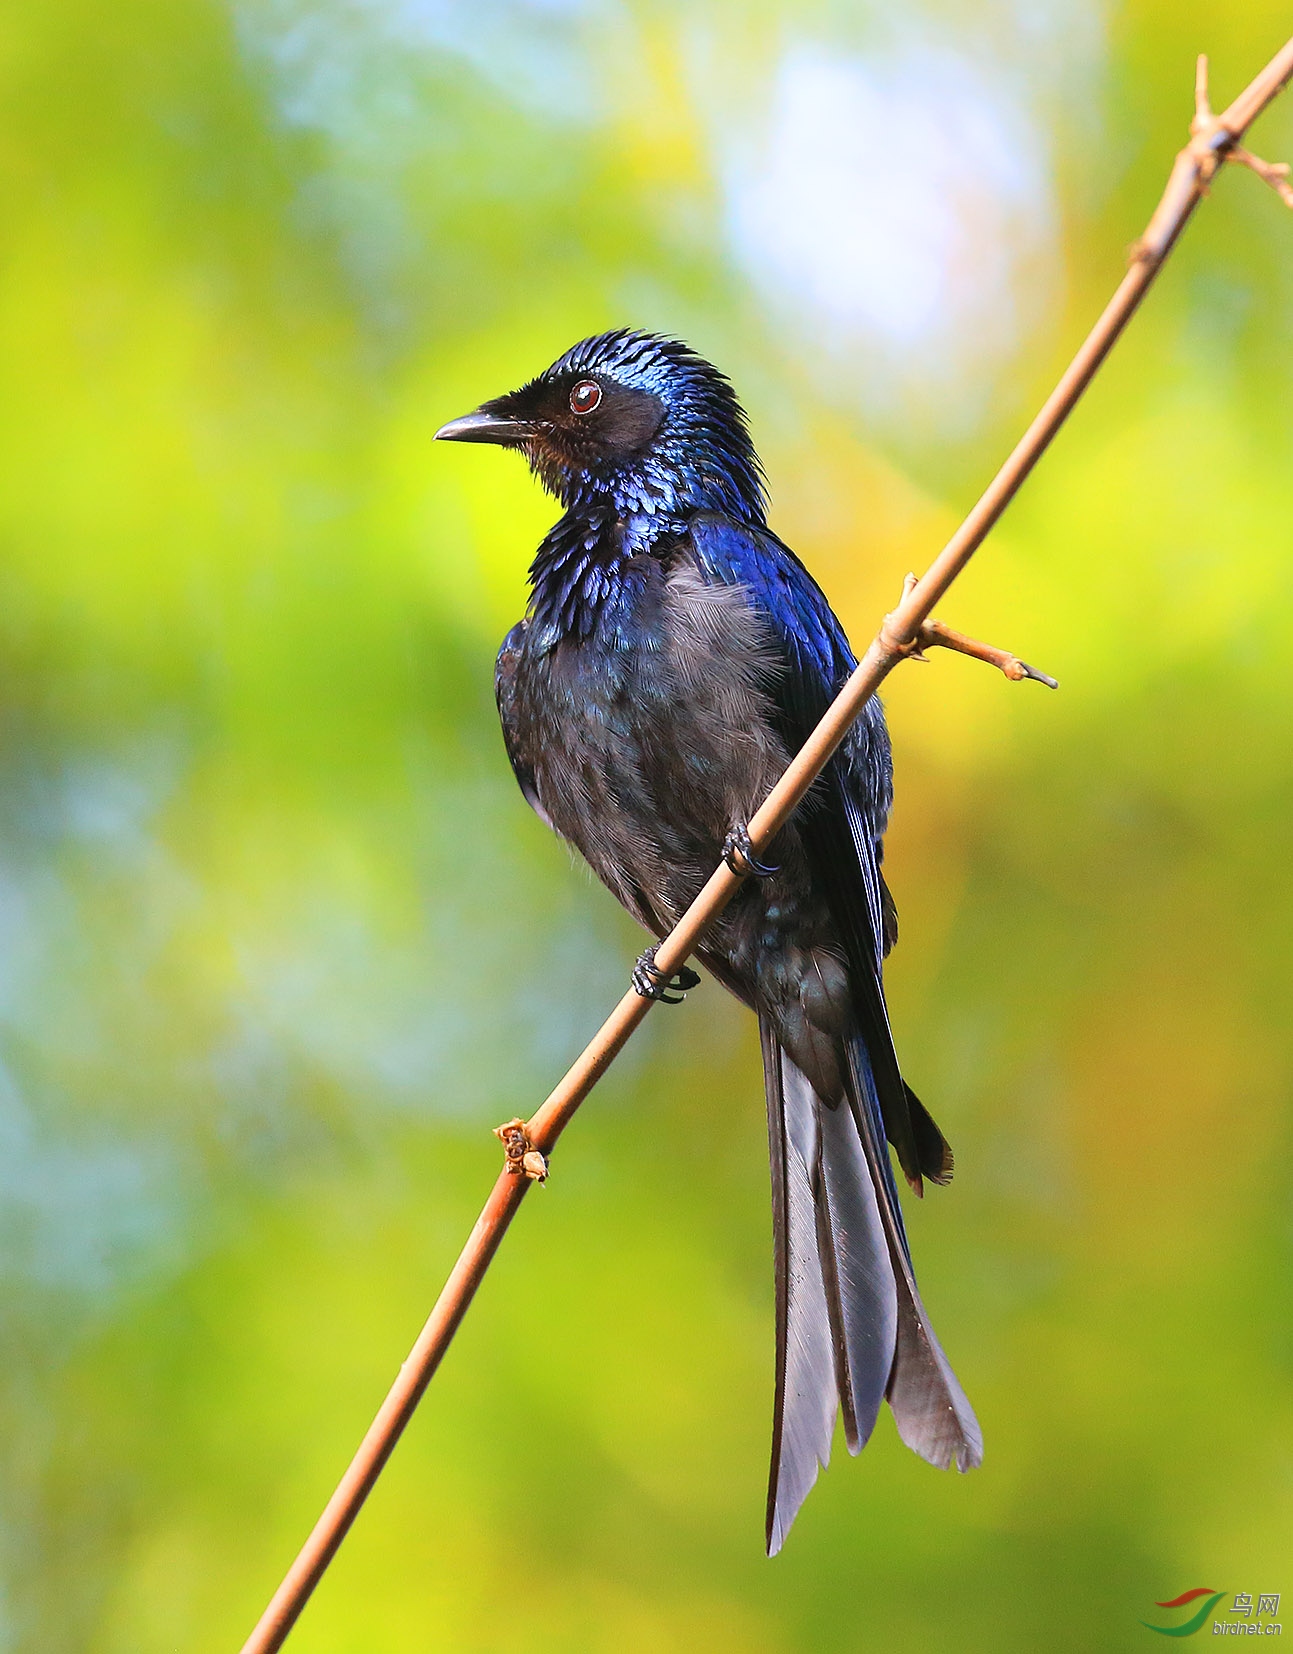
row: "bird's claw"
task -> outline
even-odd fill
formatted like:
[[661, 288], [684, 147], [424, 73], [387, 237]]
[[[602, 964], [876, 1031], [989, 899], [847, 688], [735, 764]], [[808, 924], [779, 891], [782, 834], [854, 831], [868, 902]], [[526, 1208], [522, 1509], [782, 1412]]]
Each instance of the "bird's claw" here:
[[761, 863], [754, 855], [747, 825], [741, 824], [732, 828], [725, 838], [722, 849], [722, 859], [731, 872], [739, 877], [753, 876], [760, 879], [770, 877], [781, 871], [779, 866]]
[[641, 997], [660, 1003], [672, 1005], [681, 1003], [687, 991], [698, 986], [701, 979], [695, 971], [684, 965], [668, 976], [657, 967], [655, 960], [658, 944], [645, 949], [636, 962], [631, 977], [633, 990]]

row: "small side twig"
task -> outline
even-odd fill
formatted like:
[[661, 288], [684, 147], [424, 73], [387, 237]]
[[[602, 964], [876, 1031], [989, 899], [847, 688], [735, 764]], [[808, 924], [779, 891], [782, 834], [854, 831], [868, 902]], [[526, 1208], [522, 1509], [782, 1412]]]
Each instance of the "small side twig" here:
[[[906, 658], [918, 661], [927, 660], [926, 650], [932, 647], [943, 647], [996, 667], [1011, 681], [1035, 680], [1052, 689], [1059, 689], [1058, 681], [1027, 664], [1012, 652], [983, 643], [949, 627], [934, 617], [922, 622], [911, 645], [905, 650]], [[905, 577], [903, 590], [904, 598], [918, 585], [918, 577], [912, 572]]]
[[[880, 628], [857, 668], [747, 827], [753, 854], [762, 851], [797, 808], [861, 711], [889, 673], [918, 647], [927, 624], [937, 629], [927, 640], [949, 648], [950, 630], [929, 621], [932, 611], [981, 545], [1074, 407], [1135, 312], [1224, 158], [1252, 165], [1235, 149], [1250, 124], [1293, 77], [1293, 43], [1291, 39], [1220, 117], [1211, 115], [1207, 102], [1206, 60], [1200, 60], [1191, 140], [1176, 158], [1164, 194], [1132, 256], [1131, 267], [1045, 404], [957, 532]], [[241, 1654], [276, 1654], [379, 1476], [459, 1325], [533, 1177], [517, 1174], [511, 1154], [411, 1353], [335, 1492], [245, 1645]], [[546, 1157], [579, 1106], [649, 1012], [652, 1001], [629, 989], [563, 1079], [523, 1129], [522, 1171], [527, 1153]], [[705, 930], [742, 885], [742, 877], [722, 863], [656, 951], [656, 967], [670, 977], [683, 967]]]
[[1036, 669], [1011, 652], [981, 642], [952, 629], [937, 619], [930, 619], [922, 624], [917, 636], [917, 645], [911, 658], [924, 659], [924, 651], [932, 647], [944, 647], [996, 667], [1011, 681], [1034, 680], [1052, 689], [1059, 689], [1058, 680]]
[[1237, 144], [1228, 152], [1227, 159], [1247, 167], [1278, 193], [1287, 206], [1293, 209], [1293, 186], [1289, 185], [1290, 163], [1268, 163]]

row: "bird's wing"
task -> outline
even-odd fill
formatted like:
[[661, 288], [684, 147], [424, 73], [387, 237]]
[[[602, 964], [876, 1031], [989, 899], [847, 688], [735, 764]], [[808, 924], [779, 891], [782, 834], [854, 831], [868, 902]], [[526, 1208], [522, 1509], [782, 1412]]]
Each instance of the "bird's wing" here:
[[[880, 1141], [886, 1134], [909, 1181], [919, 1193], [922, 1174], [943, 1182], [951, 1172], [951, 1154], [932, 1120], [902, 1080], [889, 1026], [881, 979], [885, 935], [893, 930], [892, 903], [881, 875], [882, 838], [891, 799], [891, 764], [888, 737], [879, 703], [870, 701], [825, 772], [826, 788], [796, 819], [817, 884], [827, 898], [848, 952], [855, 1006], [874, 1081], [871, 1095], [880, 1111]], [[692, 520], [691, 537], [696, 561], [708, 579], [742, 587], [765, 619], [778, 646], [780, 669], [771, 689], [784, 741], [792, 752], [802, 744], [856, 664], [845, 634], [819, 587], [793, 553], [767, 530], [748, 526], [717, 513], [701, 513]]]
[[524, 797], [545, 825], [552, 827], [552, 823], [539, 798], [533, 770], [522, 756], [523, 744], [518, 726], [518, 715], [515, 692], [515, 676], [528, 621], [522, 620], [506, 636], [498, 654], [495, 671], [495, 691], [505, 746], [512, 768]]

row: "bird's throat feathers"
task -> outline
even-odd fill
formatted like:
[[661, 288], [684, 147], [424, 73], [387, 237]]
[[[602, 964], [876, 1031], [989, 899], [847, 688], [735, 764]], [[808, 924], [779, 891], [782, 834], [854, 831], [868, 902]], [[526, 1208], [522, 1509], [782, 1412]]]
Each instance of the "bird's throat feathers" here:
[[533, 641], [549, 647], [566, 638], [584, 639], [608, 627], [613, 632], [627, 630], [635, 591], [647, 573], [645, 559], [663, 551], [662, 531], [668, 526], [653, 517], [645, 520], [635, 515], [624, 519], [609, 507], [568, 511], [543, 539], [528, 572], [532, 590], [529, 615]]
[[[766, 503], [763, 475], [743, 412], [726, 377], [678, 341], [622, 330], [580, 342], [539, 378], [504, 400], [531, 423], [524, 449], [535, 473], [567, 509], [545, 538], [531, 567], [532, 620], [558, 635], [590, 636], [611, 606], [628, 596], [645, 566], [634, 559], [656, 556], [684, 533], [696, 512], [718, 512], [745, 524], [764, 524]], [[535, 418], [563, 406], [576, 386], [586, 390], [590, 382], [599, 387], [601, 405], [591, 418]]]

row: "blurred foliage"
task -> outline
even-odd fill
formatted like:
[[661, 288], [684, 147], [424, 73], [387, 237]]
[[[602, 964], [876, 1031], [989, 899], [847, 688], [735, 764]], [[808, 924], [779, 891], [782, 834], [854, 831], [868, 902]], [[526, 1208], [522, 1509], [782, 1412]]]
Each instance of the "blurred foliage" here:
[[[552, 506], [514, 460], [429, 445], [437, 424], [534, 373], [577, 337], [626, 320], [683, 334], [732, 373], [773, 478], [776, 520], [861, 639], [972, 498], [1110, 290], [1185, 132], [1195, 51], [1211, 51], [1218, 107], [1278, 47], [1289, 21], [1273, 0], [1243, 6], [932, 1], [913, 10], [654, 0], [128, 0], [0, 8], [0, 859], [0, 1649], [135, 1654], [236, 1648], [327, 1495], [422, 1320], [495, 1170], [491, 1124], [533, 1106], [621, 989], [638, 939], [522, 805], [494, 730], [490, 666]], [[1292, 224], [1271, 193], [1239, 173], [1223, 179], [1091, 395], [944, 612], [1059, 676], [1057, 697], [943, 657], [890, 684], [900, 792], [889, 852], [904, 927], [890, 988], [903, 1061], [957, 1148], [957, 1180], [911, 1216], [927, 1302], [984, 1424], [989, 1457], [972, 1478], [939, 1477], [901, 1448], [887, 1422], [857, 1465], [840, 1451], [775, 1565], [760, 1554], [773, 1350], [765, 1156], [754, 1029], [711, 985], [647, 1028], [563, 1144], [551, 1187], [528, 1205], [412, 1430], [291, 1644], [305, 1654], [347, 1650], [1080, 1650], [1142, 1647], [1151, 1602], [1190, 1588], [1293, 1592], [1289, 1141], [1293, 579]], [[814, 164], [786, 210], [783, 172], [854, 85], [899, 133], [889, 146], [849, 129], [855, 191], [833, 215]], [[1288, 99], [1253, 136], [1275, 159], [1293, 152]], [[789, 252], [757, 241], [784, 210]], [[878, 262], [854, 295], [849, 259]]]

